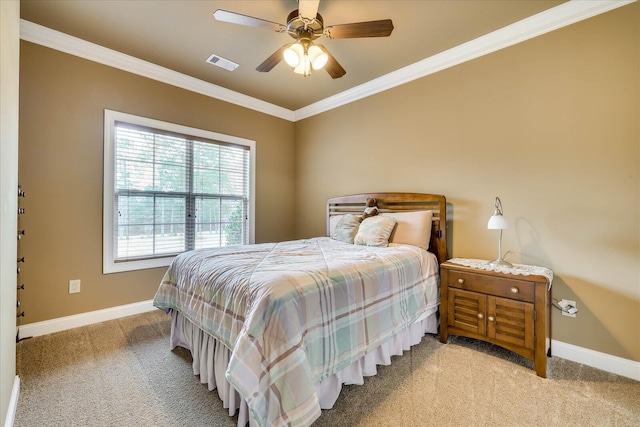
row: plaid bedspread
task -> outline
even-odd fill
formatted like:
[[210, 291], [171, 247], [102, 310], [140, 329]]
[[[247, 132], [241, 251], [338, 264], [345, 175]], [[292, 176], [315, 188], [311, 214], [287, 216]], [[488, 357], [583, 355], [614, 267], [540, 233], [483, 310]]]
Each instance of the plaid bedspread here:
[[346, 244], [326, 237], [276, 243], [229, 247], [188, 252], [176, 257], [163, 278], [154, 300], [154, 305], [166, 311], [177, 310], [200, 328], [224, 343], [232, 352], [226, 375], [229, 382], [243, 395], [256, 422], [262, 426], [309, 426], [321, 413], [314, 385], [376, 348], [388, 338], [419, 319], [422, 314], [438, 305], [438, 268], [435, 256], [421, 249], [406, 245], [378, 248]]

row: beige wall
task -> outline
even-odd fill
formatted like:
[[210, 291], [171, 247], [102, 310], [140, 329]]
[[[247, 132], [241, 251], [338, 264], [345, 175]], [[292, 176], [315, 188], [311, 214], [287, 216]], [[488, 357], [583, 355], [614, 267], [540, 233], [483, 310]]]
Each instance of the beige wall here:
[[[26, 316], [20, 323], [24, 324], [152, 299], [166, 268], [102, 275], [103, 112], [105, 108], [254, 140], [257, 148], [256, 242], [283, 240], [293, 238], [294, 206], [294, 123], [223, 102], [23, 41], [21, 45], [20, 80], [20, 120], [19, 179], [26, 193], [24, 222], [27, 232], [20, 249], [26, 258], [22, 278], [26, 286], [22, 300]], [[80, 294], [68, 294], [69, 279], [82, 279]]]
[[503, 248], [513, 251], [507, 260], [551, 267], [555, 273], [552, 296], [576, 300], [580, 312], [574, 320], [553, 310], [553, 339], [640, 362], [640, 177], [640, 122], [639, 5], [635, 3], [351, 104], [296, 123], [296, 205], [298, 238], [324, 233], [324, 201], [331, 196], [372, 191], [411, 191], [444, 194], [450, 205], [450, 257], [496, 258], [498, 232], [485, 229], [496, 196], [500, 196], [511, 228], [504, 233]]

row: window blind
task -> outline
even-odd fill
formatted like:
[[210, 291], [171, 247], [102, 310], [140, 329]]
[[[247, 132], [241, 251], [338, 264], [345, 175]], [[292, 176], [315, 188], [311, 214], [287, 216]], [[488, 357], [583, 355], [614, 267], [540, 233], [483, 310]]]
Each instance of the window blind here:
[[225, 142], [213, 141], [127, 123], [115, 121], [114, 213], [113, 230], [114, 262], [120, 262], [135, 259], [162, 257], [194, 249], [249, 243], [248, 228], [249, 180], [249, 148]]

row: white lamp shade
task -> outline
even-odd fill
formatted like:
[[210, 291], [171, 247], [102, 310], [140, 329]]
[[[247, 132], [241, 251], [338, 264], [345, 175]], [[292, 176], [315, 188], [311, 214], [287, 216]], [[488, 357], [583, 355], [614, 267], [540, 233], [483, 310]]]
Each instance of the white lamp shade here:
[[487, 228], [490, 229], [508, 229], [509, 227], [507, 220], [505, 219], [503, 215], [492, 215], [489, 220], [488, 223]]
[[298, 74], [301, 74], [305, 76], [309, 76], [311, 73], [311, 64], [308, 56], [304, 55], [301, 60], [299, 64], [294, 68], [294, 72]]
[[287, 64], [292, 67], [295, 67], [299, 65], [304, 54], [303, 48], [299, 43], [295, 43], [284, 50], [283, 56]]
[[328, 60], [328, 55], [319, 47], [313, 44], [308, 50], [308, 55], [312, 66], [314, 70], [321, 69], [326, 64]]

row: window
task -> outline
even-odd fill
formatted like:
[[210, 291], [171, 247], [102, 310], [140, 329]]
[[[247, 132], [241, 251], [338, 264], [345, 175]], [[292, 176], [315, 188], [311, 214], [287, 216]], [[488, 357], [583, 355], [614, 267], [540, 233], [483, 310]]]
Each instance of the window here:
[[117, 112], [105, 109], [104, 177], [103, 273], [109, 273], [167, 266], [176, 254], [189, 250], [253, 243], [255, 168], [255, 142], [243, 139]]

